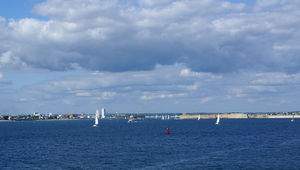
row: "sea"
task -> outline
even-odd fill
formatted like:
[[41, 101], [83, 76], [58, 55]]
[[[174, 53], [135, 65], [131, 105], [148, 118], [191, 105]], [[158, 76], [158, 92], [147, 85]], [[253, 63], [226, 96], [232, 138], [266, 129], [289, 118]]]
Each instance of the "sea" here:
[[[23, 169], [49, 169], [53, 170], [68, 169], [180, 169], [286, 169], [300, 169], [300, 119], [292, 122], [288, 119], [221, 119], [220, 124], [216, 125], [214, 119], [188, 120], [164, 120], [152, 119], [138, 120], [134, 123], [129, 123], [124, 119], [100, 119], [98, 127], [92, 127], [94, 121], [92, 120], [25, 121], [0, 122], [0, 169], [8, 170]], [[169, 126], [170, 135], [164, 134]]]

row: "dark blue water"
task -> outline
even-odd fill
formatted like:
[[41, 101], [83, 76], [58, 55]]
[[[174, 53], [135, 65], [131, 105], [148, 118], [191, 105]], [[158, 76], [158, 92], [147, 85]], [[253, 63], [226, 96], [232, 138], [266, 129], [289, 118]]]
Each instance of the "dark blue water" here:
[[[92, 128], [93, 120], [55, 121], [31, 121], [9, 122], [0, 122], [0, 169], [298, 169], [300, 165], [300, 120], [292, 123], [287, 119], [250, 119], [236, 120], [222, 119], [219, 126], [214, 125], [215, 120], [169, 120], [165, 121], [155, 120], [155, 124], [150, 120], [141, 121], [136, 123], [128, 124], [126, 120], [100, 120], [100, 127]], [[171, 135], [164, 134], [169, 124]]]

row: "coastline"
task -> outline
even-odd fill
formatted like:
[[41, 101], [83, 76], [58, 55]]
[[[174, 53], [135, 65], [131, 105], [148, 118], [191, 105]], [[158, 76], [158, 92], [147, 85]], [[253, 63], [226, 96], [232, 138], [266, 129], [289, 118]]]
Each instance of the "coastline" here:
[[0, 122], [9, 122], [24, 121], [68, 121], [71, 120], [69, 121], [74, 120], [89, 120], [87, 119], [46, 119], [32, 120], [20, 119], [18, 120], [0, 120]]
[[[296, 119], [300, 118], [300, 116], [299, 114], [293, 115], [281, 115], [263, 114], [256, 113], [256, 114], [236, 113], [210, 113], [206, 114], [185, 114], [177, 115], [173, 118], [181, 120], [190, 119], [199, 119], [216, 119], [219, 114], [220, 116], [220, 118], [223, 119]], [[83, 118], [77, 119], [71, 118], [62, 118], [58, 119], [20, 119], [4, 120], [0, 120], [0, 122], [4, 122], [23, 121], [62, 121], [81, 120], [89, 120], [92, 118]], [[123, 119], [125, 118], [115, 117], [113, 118], [110, 119]], [[148, 119], [153, 119], [153, 117], [152, 117]]]
[[[300, 115], [277, 115], [259, 114], [254, 114], [236, 113], [221, 113], [223, 114], [219, 114], [221, 119], [290, 119], [294, 118], [295, 119], [300, 118]], [[198, 119], [199, 115], [200, 115], [200, 119], [216, 119], [218, 114], [217, 113], [213, 113], [213, 114], [183, 114], [179, 116], [179, 119]]]

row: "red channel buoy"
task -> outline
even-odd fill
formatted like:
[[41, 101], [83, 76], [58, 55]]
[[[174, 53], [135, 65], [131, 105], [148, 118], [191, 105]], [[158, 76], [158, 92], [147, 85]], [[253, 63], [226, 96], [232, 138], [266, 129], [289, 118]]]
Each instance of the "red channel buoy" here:
[[170, 133], [169, 128], [168, 126], [166, 133], [168, 136]]

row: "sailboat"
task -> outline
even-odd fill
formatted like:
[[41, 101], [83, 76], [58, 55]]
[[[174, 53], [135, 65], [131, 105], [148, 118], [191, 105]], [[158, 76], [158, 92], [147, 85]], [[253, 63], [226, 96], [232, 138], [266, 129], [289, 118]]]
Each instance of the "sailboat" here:
[[104, 119], [105, 117], [105, 111], [106, 113], [105, 108], [102, 108], [101, 111], [101, 119]]
[[294, 114], [291, 120], [291, 122], [294, 122]]
[[216, 125], [218, 125], [220, 121], [220, 115], [218, 114], [217, 116]]
[[200, 115], [198, 115], [198, 120], [200, 120]]
[[98, 125], [98, 124], [99, 110], [97, 108], [95, 115], [95, 122], [93, 126], [93, 127], [97, 127]]
[[133, 115], [131, 115], [128, 121], [128, 123], [133, 123], [134, 122], [134, 118]]

